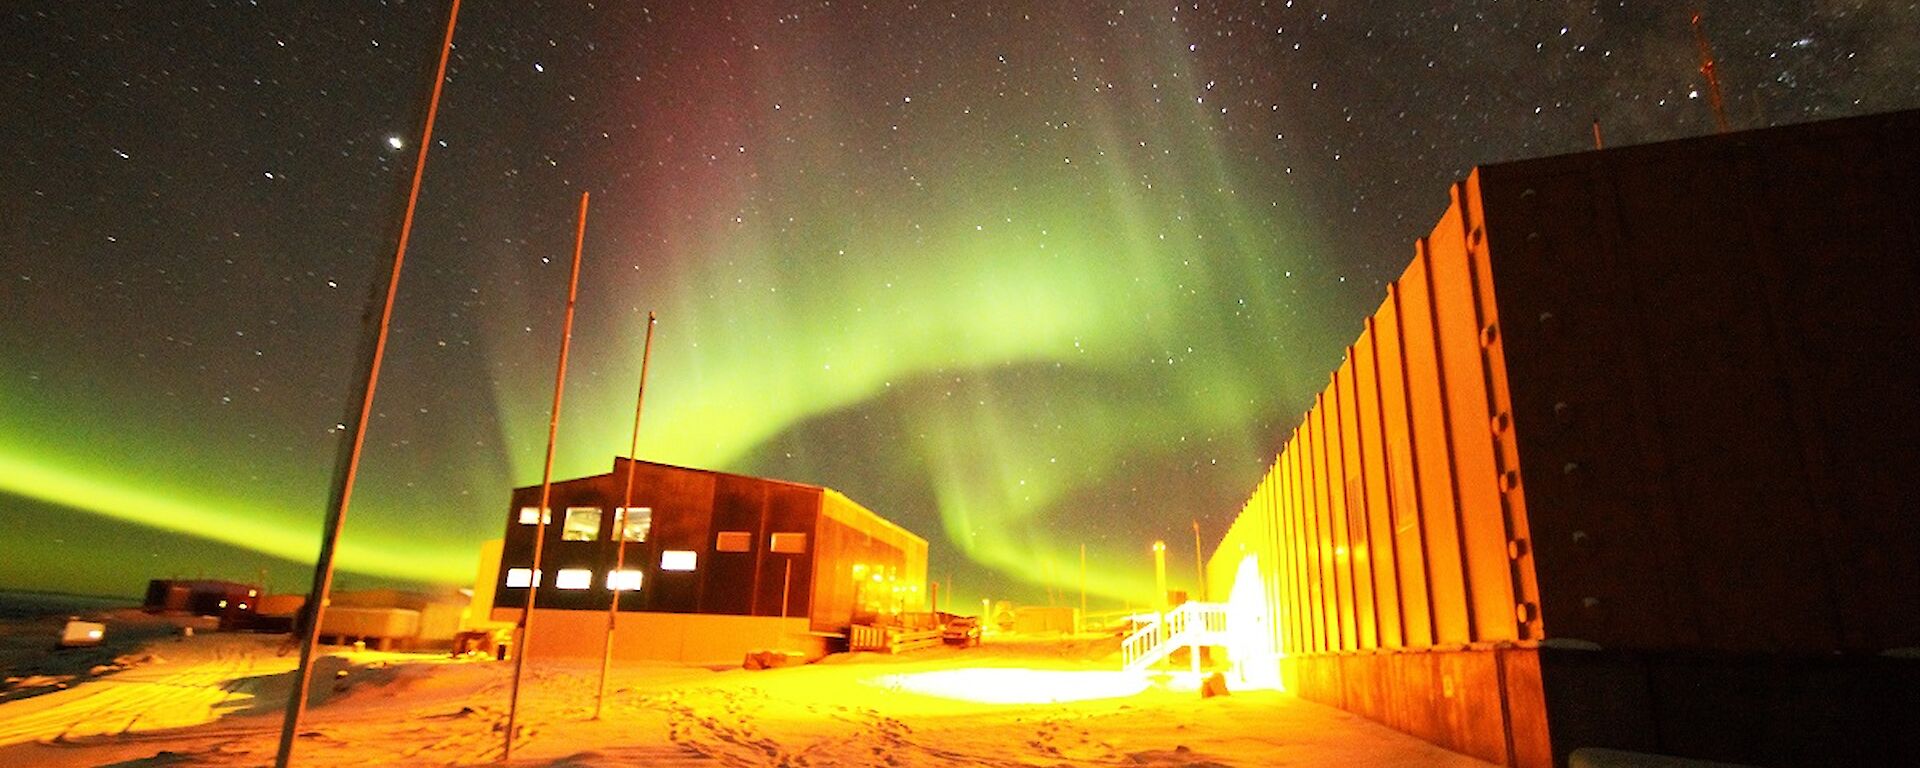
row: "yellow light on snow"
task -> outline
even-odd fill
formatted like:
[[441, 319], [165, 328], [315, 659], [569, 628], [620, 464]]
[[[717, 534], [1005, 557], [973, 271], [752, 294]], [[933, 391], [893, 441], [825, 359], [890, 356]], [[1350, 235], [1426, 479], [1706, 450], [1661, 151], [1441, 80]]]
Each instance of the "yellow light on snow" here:
[[1130, 672], [1102, 670], [1069, 671], [1020, 668], [970, 668], [883, 676], [876, 683], [887, 689], [968, 702], [1011, 705], [1052, 703], [1128, 697], [1144, 691], [1151, 684], [1145, 675]]

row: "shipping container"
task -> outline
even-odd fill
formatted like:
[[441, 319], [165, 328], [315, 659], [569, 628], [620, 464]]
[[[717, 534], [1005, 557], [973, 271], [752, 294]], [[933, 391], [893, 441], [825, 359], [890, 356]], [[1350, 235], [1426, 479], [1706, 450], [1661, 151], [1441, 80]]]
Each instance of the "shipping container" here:
[[[1238, 663], [1276, 666], [1286, 688], [1474, 756], [1507, 765], [1563, 765], [1582, 746], [1771, 765], [1920, 764], [1920, 514], [1916, 514], [1920, 378], [1907, 358], [1920, 334], [1920, 205], [1920, 112], [1905, 112], [1480, 167], [1451, 189], [1450, 205], [1385, 296], [1216, 549], [1206, 569], [1212, 594], [1262, 594], [1248, 626], [1271, 627], [1273, 655], [1247, 644]], [[1258, 573], [1259, 591], [1234, 583]]]

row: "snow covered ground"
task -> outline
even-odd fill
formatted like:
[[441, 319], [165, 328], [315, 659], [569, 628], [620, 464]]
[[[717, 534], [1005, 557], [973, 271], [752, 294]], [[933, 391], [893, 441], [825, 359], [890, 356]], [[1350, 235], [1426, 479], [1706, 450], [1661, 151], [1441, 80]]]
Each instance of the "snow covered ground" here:
[[[662, 665], [616, 668], [603, 719], [593, 721], [596, 663], [530, 663], [523, 692], [513, 764], [547, 766], [692, 765], [702, 766], [963, 765], [1012, 766], [1146, 765], [1151, 766], [1485, 766], [1360, 718], [1272, 691], [1236, 691], [1230, 696], [1201, 699], [1183, 674], [1150, 679], [1119, 673], [1114, 639], [993, 639], [978, 649], [941, 648], [894, 657], [860, 654], [834, 656], [814, 665], [762, 671], [718, 670]], [[94, 675], [77, 669], [62, 689], [43, 664], [31, 677], [12, 673], [0, 697], [0, 766], [149, 765], [269, 765], [273, 756], [293, 654], [279, 655], [279, 636], [204, 635], [151, 637]], [[298, 743], [295, 761], [302, 766], [454, 765], [494, 763], [500, 757], [511, 664], [452, 660], [440, 655], [341, 651], [327, 658], [315, 678], [315, 700]]]

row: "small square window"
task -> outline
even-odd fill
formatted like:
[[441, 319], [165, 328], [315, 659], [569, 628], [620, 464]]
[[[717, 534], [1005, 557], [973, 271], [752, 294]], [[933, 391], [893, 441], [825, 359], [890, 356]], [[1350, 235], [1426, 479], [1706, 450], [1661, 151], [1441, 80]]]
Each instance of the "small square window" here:
[[523, 507], [519, 510], [518, 523], [522, 525], [534, 525], [541, 522], [551, 524], [551, 511], [548, 509], [543, 521], [536, 517], [536, 508], [532, 507]]
[[567, 507], [562, 537], [562, 541], [596, 541], [599, 536], [601, 509], [596, 507]]
[[622, 570], [609, 572], [607, 578], [607, 589], [612, 590], [617, 589], [621, 591], [638, 591], [642, 585], [643, 570], [624, 569]]
[[506, 575], [505, 586], [509, 588], [526, 588], [538, 579], [534, 577], [532, 570], [527, 568], [510, 568]]
[[806, 552], [806, 542], [807, 534], [799, 532], [786, 532], [784, 533], [773, 533], [770, 538], [770, 548], [774, 553], [791, 554], [800, 554]]
[[619, 538], [628, 542], [646, 542], [650, 530], [652, 511], [649, 507], [616, 508], [614, 521], [615, 529], [620, 531]]
[[668, 550], [662, 552], [661, 569], [669, 571], [692, 571], [696, 569], [697, 555], [694, 551], [678, 550]]
[[592, 579], [593, 571], [586, 569], [561, 569], [556, 576], [556, 588], [564, 590], [582, 590], [590, 588]]
[[751, 544], [752, 536], [751, 532], [741, 531], [728, 531], [717, 534], [715, 549], [721, 552], [747, 552], [751, 550]]

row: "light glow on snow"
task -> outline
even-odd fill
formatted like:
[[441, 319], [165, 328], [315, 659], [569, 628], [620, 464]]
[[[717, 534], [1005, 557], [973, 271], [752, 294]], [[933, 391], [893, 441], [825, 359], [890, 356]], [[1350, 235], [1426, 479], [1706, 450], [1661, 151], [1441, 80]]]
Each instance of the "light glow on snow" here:
[[1142, 674], [1118, 671], [1071, 671], [1022, 668], [969, 668], [883, 676], [875, 682], [886, 689], [977, 703], [1016, 705], [1066, 702], [1128, 697], [1141, 693], [1149, 687], [1150, 679]]

